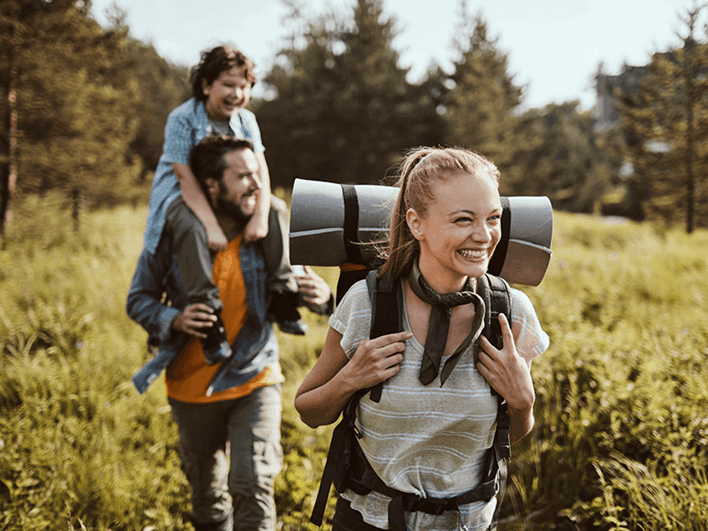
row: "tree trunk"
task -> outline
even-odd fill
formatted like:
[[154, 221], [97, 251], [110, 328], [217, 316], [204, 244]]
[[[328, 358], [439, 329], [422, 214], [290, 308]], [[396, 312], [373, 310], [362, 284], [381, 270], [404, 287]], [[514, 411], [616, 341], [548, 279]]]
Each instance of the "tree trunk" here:
[[11, 215], [11, 204], [15, 189], [15, 184], [17, 176], [15, 162], [15, 157], [17, 141], [17, 123], [16, 92], [15, 88], [17, 73], [17, 66], [15, 60], [15, 46], [12, 40], [13, 25], [10, 25], [10, 43], [7, 49], [8, 66], [7, 77], [7, 82], [4, 88], [4, 95], [7, 101], [7, 110], [4, 118], [6, 134], [0, 147], [0, 239], [4, 239], [6, 227], [9, 223]]
[[77, 185], [72, 188], [71, 192], [72, 212], [72, 218], [74, 225], [74, 232], [77, 233], [79, 232], [80, 222], [80, 215], [82, 208], [81, 200], [82, 198], [81, 189], [79, 185]]
[[693, 166], [694, 146], [693, 102], [689, 101], [688, 105], [687, 144], [687, 154], [686, 167], [687, 187], [686, 194], [687, 198], [686, 213], [686, 230], [689, 235], [694, 231], [695, 193], [695, 179]]
[[695, 92], [695, 79], [699, 72], [695, 65], [693, 34], [693, 27], [691, 27], [691, 34], [685, 46], [686, 52], [684, 56], [684, 69], [686, 92], [686, 115], [687, 125], [686, 136], [687, 143], [686, 162], [686, 177], [687, 181], [686, 198], [687, 203], [686, 208], [686, 231], [690, 235], [694, 230], [695, 194], [695, 180], [693, 163], [695, 148], [694, 108], [698, 98]]

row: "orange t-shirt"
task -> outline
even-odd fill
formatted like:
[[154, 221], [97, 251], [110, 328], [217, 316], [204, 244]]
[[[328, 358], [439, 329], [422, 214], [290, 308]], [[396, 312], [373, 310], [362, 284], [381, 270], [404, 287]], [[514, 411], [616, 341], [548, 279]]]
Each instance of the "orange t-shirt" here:
[[[208, 403], [245, 397], [259, 387], [283, 382], [283, 377], [278, 363], [271, 364], [249, 381], [242, 385], [206, 397], [206, 392], [211, 381], [219, 366], [206, 364], [200, 341], [193, 337], [167, 368], [166, 375], [167, 396], [186, 403]], [[242, 233], [228, 244], [227, 249], [216, 254], [213, 269], [213, 280], [219, 289], [224, 308], [221, 315], [224, 322], [228, 341], [232, 343], [247, 320], [246, 289], [241, 271], [240, 256]]]

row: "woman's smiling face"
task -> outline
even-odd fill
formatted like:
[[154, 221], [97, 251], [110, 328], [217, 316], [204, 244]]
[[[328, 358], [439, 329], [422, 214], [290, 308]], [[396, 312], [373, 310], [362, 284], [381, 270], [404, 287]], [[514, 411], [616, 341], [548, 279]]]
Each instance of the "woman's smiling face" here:
[[501, 219], [502, 209], [497, 182], [489, 175], [478, 176], [459, 170], [435, 181], [432, 185], [433, 199], [427, 206], [427, 211], [422, 215], [410, 208], [407, 214], [407, 221], [411, 231], [420, 244], [420, 270], [431, 286], [441, 294], [461, 289], [468, 277], [479, 277], [486, 273], [490, 259], [501, 237]]

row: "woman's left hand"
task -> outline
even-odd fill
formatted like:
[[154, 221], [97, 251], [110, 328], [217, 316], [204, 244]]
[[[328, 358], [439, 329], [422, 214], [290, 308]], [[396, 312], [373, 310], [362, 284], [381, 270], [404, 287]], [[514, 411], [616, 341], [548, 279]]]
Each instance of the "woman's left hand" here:
[[529, 365], [517, 352], [510, 325], [505, 315], [500, 313], [499, 322], [502, 330], [503, 346], [501, 350], [497, 349], [484, 337], [480, 336], [480, 344], [481, 348], [477, 365], [479, 371], [499, 394], [506, 399], [510, 412], [519, 411], [519, 412], [532, 410], [535, 399], [535, 394]]

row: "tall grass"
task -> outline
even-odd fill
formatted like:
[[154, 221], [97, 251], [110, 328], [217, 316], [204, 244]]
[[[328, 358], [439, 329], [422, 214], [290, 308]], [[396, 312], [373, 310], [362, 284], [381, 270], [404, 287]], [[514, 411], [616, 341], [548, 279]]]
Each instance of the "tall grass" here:
[[[594, 218], [557, 214], [552, 265], [541, 287], [527, 289], [553, 345], [532, 367], [537, 392], [536, 425], [533, 433], [514, 447], [512, 478], [501, 529], [525, 530], [548, 529], [704, 529], [708, 513], [707, 446], [708, 438], [708, 376], [704, 361], [708, 352], [708, 325], [705, 320], [708, 233], [690, 235], [634, 224], [608, 225]], [[86, 214], [79, 233], [74, 233], [69, 215], [33, 198], [19, 208], [0, 257], [0, 528], [12, 531], [41, 529], [140, 530], [188, 530], [189, 489], [179, 468], [175, 429], [160, 381], [139, 397], [128, 380], [147, 357], [145, 333], [124, 315], [125, 296], [141, 245], [146, 209], [124, 208]], [[280, 336], [282, 365], [285, 375], [283, 425], [284, 468], [275, 485], [280, 530], [316, 529], [307, 522], [319, 479], [332, 427], [310, 430], [301, 423], [291, 403], [295, 390], [315, 360], [324, 339], [326, 318], [306, 316], [311, 332], [306, 337]], [[321, 270], [332, 286], [336, 281], [334, 271]]]
[[704, 363], [708, 350], [708, 324], [705, 319], [705, 305], [708, 295], [708, 262], [705, 256], [708, 235], [704, 232], [688, 236], [680, 232], [633, 224], [609, 225], [595, 219], [558, 215], [552, 266], [541, 287], [527, 290], [551, 339], [551, 349], [533, 365], [533, 374], [537, 391], [536, 428], [516, 449], [514, 486], [509, 493], [522, 514], [534, 514], [536, 518], [513, 517], [518, 529], [547, 529], [572, 523], [575, 529], [705, 529], [708, 500], [705, 474], [708, 427], [708, 371]]

